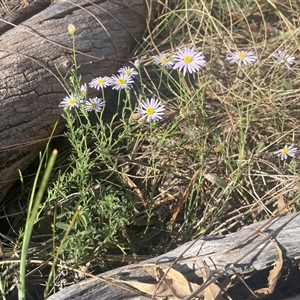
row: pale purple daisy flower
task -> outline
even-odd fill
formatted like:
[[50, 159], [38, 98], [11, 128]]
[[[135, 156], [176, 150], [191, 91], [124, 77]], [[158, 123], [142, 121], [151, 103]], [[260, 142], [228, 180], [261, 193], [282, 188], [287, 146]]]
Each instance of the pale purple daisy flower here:
[[189, 48], [187, 47], [182, 50], [179, 50], [173, 54], [173, 59], [175, 62], [175, 66], [174, 64], [173, 69], [178, 69], [185, 75], [188, 70], [189, 73], [193, 73], [198, 71], [202, 69], [206, 63], [204, 55], [200, 52], [195, 51], [194, 48]]
[[132, 62], [131, 60], [130, 62], [137, 70], [140, 66], [140, 61], [137, 57], [137, 59], [134, 59], [136, 60]]
[[277, 60], [277, 64], [285, 64], [285, 66], [289, 69], [290, 69], [292, 64], [294, 64], [295, 60], [295, 57], [292, 56], [287, 54], [280, 50], [276, 51], [278, 52], [272, 54], [272, 56], [276, 58]]
[[96, 97], [94, 98], [90, 98], [86, 103], [85, 107], [87, 111], [91, 111], [100, 112], [103, 107], [105, 106], [105, 101], [101, 98]]
[[146, 100], [142, 100], [141, 103], [141, 108], [136, 108], [136, 112], [140, 115], [142, 116], [140, 120], [145, 119], [148, 123], [152, 121], [156, 122], [162, 119], [162, 115], [164, 114], [165, 109], [164, 107], [158, 99], [152, 98], [149, 100], [147, 97]]
[[66, 96], [59, 104], [59, 107], [65, 108], [69, 108], [70, 110], [74, 107], [79, 107], [79, 103], [75, 96], [72, 93], [70, 96]]
[[82, 85], [81, 86], [80, 90], [85, 96], [87, 93], [88, 87], [86, 83]]
[[112, 75], [110, 78], [110, 82], [112, 86], [112, 89], [117, 89], [115, 90], [124, 89], [128, 89], [132, 88], [129, 86], [134, 82], [131, 76], [129, 76], [125, 74], [121, 74], [117, 75]]
[[242, 64], [246, 65], [250, 64], [250, 65], [254, 63], [257, 59], [258, 58], [253, 51], [245, 51], [241, 50], [243, 51], [237, 51], [227, 54], [226, 60], [230, 62], [231, 63], [237, 63], [240, 67]]
[[289, 157], [287, 156], [294, 157], [298, 150], [293, 144], [292, 145], [288, 147], [286, 144], [285, 147], [279, 150], [274, 152], [274, 154], [276, 154], [281, 160], [285, 160]]
[[164, 67], [168, 68], [172, 68], [172, 67], [174, 63], [169, 59], [167, 55], [163, 52], [164, 53], [159, 53], [158, 55], [154, 56], [154, 61], [158, 64]]
[[89, 84], [90, 87], [93, 88], [97, 89], [98, 91], [101, 88], [105, 88], [110, 85], [110, 77], [106, 76], [102, 77], [98, 77], [92, 80]]
[[135, 68], [127, 67], [129, 66], [125, 66], [121, 68], [118, 71], [119, 74], [123, 74], [134, 77], [137, 75], [138, 75], [138, 73]]

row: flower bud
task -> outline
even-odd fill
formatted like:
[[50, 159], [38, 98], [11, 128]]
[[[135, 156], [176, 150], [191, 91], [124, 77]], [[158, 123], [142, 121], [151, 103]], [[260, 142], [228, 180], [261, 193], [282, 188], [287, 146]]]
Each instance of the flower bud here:
[[77, 31], [76, 27], [72, 24], [69, 24], [68, 27], [68, 31], [71, 36], [75, 36], [77, 32]]

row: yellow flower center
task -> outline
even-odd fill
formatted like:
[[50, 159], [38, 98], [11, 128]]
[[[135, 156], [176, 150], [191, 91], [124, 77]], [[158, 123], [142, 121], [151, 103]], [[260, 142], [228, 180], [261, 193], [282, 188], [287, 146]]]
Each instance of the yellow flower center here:
[[97, 107], [97, 103], [91, 103], [91, 105], [90, 105], [92, 109], [95, 109]]
[[165, 64], [168, 63], [168, 59], [166, 57], [162, 57], [161, 59], [161, 63]]
[[281, 150], [283, 154], [287, 154], [289, 150], [287, 147], [285, 147]]
[[124, 85], [126, 83], [125, 79], [119, 78], [117, 80], [117, 84], [120, 85]]
[[70, 100], [69, 98], [68, 104], [71, 106], [75, 104], [76, 103], [76, 99], [72, 98]]
[[97, 81], [98, 84], [101, 85], [105, 83], [105, 80], [103, 78], [99, 78]]
[[190, 56], [186, 56], [185, 58], [184, 56], [183, 62], [186, 64], [188, 64], [192, 62], [192, 57]]
[[131, 75], [131, 70], [126, 70], [125, 73], [127, 75]]
[[146, 109], [146, 114], [150, 116], [152, 116], [154, 113], [154, 109], [150, 107]]
[[238, 53], [237, 58], [240, 60], [242, 60], [246, 58], [246, 54], [244, 53]]

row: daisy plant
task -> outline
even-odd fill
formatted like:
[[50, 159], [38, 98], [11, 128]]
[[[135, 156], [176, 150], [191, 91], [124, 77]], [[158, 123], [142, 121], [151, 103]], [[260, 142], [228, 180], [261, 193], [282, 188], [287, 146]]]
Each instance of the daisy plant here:
[[289, 70], [291, 67], [295, 62], [295, 57], [287, 54], [280, 50], [276, 51], [278, 52], [272, 54], [273, 57], [277, 59], [277, 64], [284, 64]]
[[200, 70], [204, 67], [206, 62], [205, 59], [204, 55], [200, 52], [195, 51], [194, 48], [190, 48], [186, 47], [186, 48], [179, 50], [178, 51], [174, 53], [173, 58], [175, 65], [174, 63], [173, 69], [179, 69], [180, 72], [181, 70], [184, 76], [187, 72], [191, 73], [194, 73]]
[[241, 50], [243, 51], [237, 51], [227, 54], [226, 59], [228, 61], [231, 63], [237, 63], [240, 67], [242, 64], [247, 65], [252, 65], [258, 58], [253, 51], [247, 51]]
[[293, 144], [290, 146], [285, 145], [285, 147], [279, 150], [274, 152], [282, 161], [287, 159], [289, 155], [289, 157], [295, 157], [296, 154], [298, 150]]
[[142, 100], [141, 103], [140, 108], [136, 108], [136, 112], [141, 116], [141, 120], [145, 119], [149, 123], [152, 121], [156, 122], [162, 119], [163, 114], [164, 116], [165, 109], [164, 105], [161, 104], [161, 101], [155, 98], [151, 98], [150, 101], [147, 97], [146, 100]]
[[[182, 5], [178, 5], [179, 13], [166, 10], [168, 16], [159, 27], [149, 45], [143, 45], [149, 42], [148, 38], [141, 39], [142, 51], [135, 51], [131, 60], [113, 74], [95, 74], [89, 82], [82, 84], [82, 80], [87, 74], [79, 75], [80, 66], [76, 60], [75, 39], [78, 31], [72, 23], [67, 27], [72, 40], [72, 56], [73, 62], [68, 82], [66, 75], [61, 76], [68, 92], [58, 105], [65, 121], [66, 134], [71, 150], [68, 159], [67, 168], [63, 168], [58, 180], [47, 192], [47, 198], [44, 202], [59, 212], [53, 219], [56, 223], [50, 228], [56, 236], [64, 234], [63, 241], [53, 243], [55, 262], [61, 257], [75, 266], [84, 266], [102, 253], [133, 252], [140, 253], [134, 248], [125, 244], [126, 239], [131, 243], [131, 231], [128, 225], [136, 224], [137, 211], [142, 211], [149, 221], [159, 219], [170, 223], [168, 231], [170, 235], [166, 240], [176, 243], [185, 239], [184, 234], [195, 229], [195, 236], [228, 230], [228, 215], [234, 223], [237, 215], [245, 215], [248, 210], [239, 211], [239, 207], [248, 207], [250, 199], [258, 203], [252, 187], [259, 186], [261, 179], [254, 171], [255, 184], [248, 185], [244, 175], [247, 164], [253, 162], [250, 158], [258, 138], [266, 132], [262, 144], [258, 146], [257, 154], [261, 154], [268, 146], [281, 141], [278, 135], [287, 129], [289, 136], [293, 130], [297, 140], [297, 121], [285, 123], [288, 108], [297, 111], [297, 91], [285, 91], [276, 76], [276, 72], [261, 63], [252, 69], [253, 76], [240, 76], [235, 81], [234, 73], [242, 74], [246, 66], [251, 66], [259, 59], [255, 51], [239, 50], [224, 54], [223, 50], [231, 40], [237, 41], [237, 49], [260, 50], [264, 58], [269, 48], [262, 40], [263, 34], [244, 34], [245, 27], [241, 25], [243, 6], [233, 14], [227, 8], [227, 2], [185, 1], [185, 5], [192, 4], [191, 8], [182, 10]], [[281, 165], [287, 160], [297, 164], [298, 147], [281, 143], [283, 148], [267, 154], [263, 161], [271, 156]], [[201, 2], [200, 10], [224, 5], [224, 9], [218, 11], [228, 11], [233, 21], [224, 23], [224, 16], [220, 13], [220, 21], [213, 24], [219, 15], [195, 14], [196, 6], [195, 2]], [[266, 56], [273, 59], [275, 64], [290, 69], [295, 62], [295, 57], [280, 50]], [[175, 208], [165, 219], [151, 216], [161, 195], [166, 199], [170, 209]], [[171, 28], [173, 23], [177, 28], [165, 39], [167, 44], [161, 42], [160, 28]], [[230, 186], [223, 181], [220, 185], [219, 177], [206, 176], [205, 169], [229, 178]], [[170, 118], [161, 127], [156, 124], [165, 117], [166, 109], [174, 109], [174, 117]], [[227, 71], [220, 63], [220, 59], [237, 67], [237, 72]], [[297, 71], [289, 73], [295, 87], [299, 86]], [[202, 215], [207, 201], [207, 207], [216, 207], [208, 217]], [[177, 207], [183, 197], [185, 202], [177, 220]], [[137, 235], [132, 241], [140, 243], [140, 236], [146, 236], [143, 222], [142, 235]], [[197, 16], [197, 21], [181, 17], [184, 13]], [[136, 190], [142, 190], [142, 201], [136, 201]], [[233, 5], [229, 5], [234, 10], [242, 1], [232, 1]], [[135, 124], [133, 114], [137, 114], [141, 123]], [[201, 219], [200, 231], [195, 227], [197, 219]], [[115, 63], [120, 57], [111, 58], [112, 69]], [[206, 68], [200, 78], [194, 74]], [[22, 268], [24, 286], [26, 262]], [[261, 219], [263, 210], [259, 208], [257, 217]], [[240, 27], [243, 32], [242, 39], [238, 39]], [[274, 178], [272, 174], [270, 188], [272, 192]], [[211, 59], [207, 68], [206, 53]], [[229, 210], [237, 207], [236, 216]], [[180, 20], [169, 21], [169, 15]], [[95, 88], [93, 97], [87, 94]], [[56, 209], [58, 201], [65, 203]], [[183, 189], [191, 181], [191, 188]], [[154, 54], [152, 49], [163, 49]], [[177, 187], [169, 189], [174, 181]], [[220, 194], [219, 187], [227, 190]], [[277, 44], [273, 49], [279, 49], [281, 45]], [[251, 193], [245, 190], [251, 186]], [[171, 196], [164, 197], [165, 191]], [[207, 23], [211, 26], [198, 26]], [[198, 198], [206, 201], [193, 201]], [[222, 215], [223, 210], [230, 214]], [[291, 47], [287, 41], [285, 47]], [[180, 231], [176, 231], [180, 222]], [[159, 244], [159, 249], [166, 249]], [[131, 189], [133, 183], [137, 188]], [[263, 188], [269, 188], [265, 183]], [[267, 174], [264, 179], [267, 183]]]

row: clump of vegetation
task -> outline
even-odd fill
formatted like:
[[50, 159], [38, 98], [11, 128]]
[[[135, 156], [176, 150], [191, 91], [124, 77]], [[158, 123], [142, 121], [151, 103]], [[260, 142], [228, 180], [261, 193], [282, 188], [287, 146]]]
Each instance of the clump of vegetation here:
[[[53, 171], [45, 196], [36, 210], [30, 205], [27, 210], [37, 224], [46, 219], [53, 244], [41, 253], [54, 263], [50, 270], [45, 294], [52, 293], [62, 277], [54, 275], [58, 272], [57, 266], [92, 271], [97, 264], [106, 269], [112, 260], [121, 263], [126, 256], [157, 255], [197, 237], [235, 231], [245, 225], [279, 214], [299, 210], [299, 167], [298, 160], [299, 134], [298, 129], [299, 111], [298, 29], [300, 20], [297, 1], [290, 1], [284, 5], [267, 2], [263, 4], [249, 1], [180, 1], [178, 5], [163, 8], [149, 37], [143, 40], [132, 55], [132, 59], [115, 74], [95, 78], [90, 83], [82, 82], [76, 58], [76, 31], [81, 29], [78, 25], [68, 27], [74, 50], [73, 57], [74, 67], [65, 85], [69, 92], [60, 104], [66, 123], [65, 135], [70, 147], [65, 163], [56, 167], [60, 172]], [[109, 102], [107, 90], [115, 92], [115, 111], [108, 120], [104, 113]], [[97, 97], [89, 97], [91, 90], [100, 92]], [[46, 155], [41, 161], [41, 168], [48, 163]], [[3, 282], [0, 286], [3, 295], [7, 294]], [[16, 243], [16, 252], [21, 247]]]

